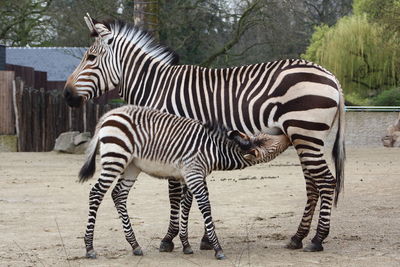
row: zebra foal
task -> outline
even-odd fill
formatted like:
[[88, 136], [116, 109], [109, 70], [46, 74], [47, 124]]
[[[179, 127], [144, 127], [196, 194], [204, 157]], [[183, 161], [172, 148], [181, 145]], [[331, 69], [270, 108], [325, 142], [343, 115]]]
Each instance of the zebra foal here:
[[225, 257], [214, 229], [205, 178], [214, 170], [224, 170], [241, 169], [259, 162], [271, 160], [290, 145], [289, 140], [283, 135], [273, 137], [265, 134], [261, 134], [255, 137], [249, 137], [237, 131], [227, 132], [219, 128], [214, 128], [197, 121], [150, 109], [136, 106], [129, 105], [112, 110], [105, 114], [97, 124], [96, 131], [88, 149], [88, 157], [79, 174], [80, 182], [86, 181], [93, 176], [95, 169], [95, 160], [97, 148], [99, 146], [101, 161], [101, 169], [100, 176], [97, 182], [92, 188], [89, 195], [89, 216], [84, 240], [88, 258], [95, 258], [96, 254], [93, 247], [93, 239], [96, 216], [99, 206], [105, 194], [115, 179], [119, 179], [112, 192], [112, 198], [122, 221], [126, 239], [131, 246], [135, 255], [143, 255], [142, 250], [137, 241], [129, 219], [126, 204], [128, 195], [139, 173], [143, 172], [158, 178], [169, 176], [186, 184], [187, 188], [182, 201], [182, 217], [180, 231], [180, 237], [184, 248], [184, 252], [188, 254], [192, 252], [187, 235], [187, 221], [193, 195], [204, 218], [206, 232], [215, 252], [215, 257], [220, 260]]

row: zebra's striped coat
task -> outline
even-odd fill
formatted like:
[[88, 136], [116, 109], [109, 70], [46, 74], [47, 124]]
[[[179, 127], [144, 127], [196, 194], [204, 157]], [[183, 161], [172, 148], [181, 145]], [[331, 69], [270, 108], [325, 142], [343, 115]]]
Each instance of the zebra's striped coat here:
[[[85, 100], [98, 96], [103, 92], [118, 85], [120, 94], [128, 103], [156, 108], [166, 112], [203, 121], [212, 121], [248, 134], [265, 133], [283, 133], [290, 139], [298, 154], [306, 181], [307, 201], [303, 217], [297, 232], [290, 241], [288, 248], [302, 248], [302, 240], [308, 235], [312, 218], [318, 199], [321, 199], [320, 215], [316, 234], [306, 251], [319, 251], [323, 249], [322, 242], [328, 235], [330, 226], [330, 216], [332, 204], [336, 203], [343, 183], [345, 154], [344, 143], [344, 102], [341, 88], [337, 80], [330, 72], [315, 64], [302, 60], [284, 60], [225, 69], [210, 69], [197, 66], [175, 65], [176, 58], [173, 52], [155, 43], [149, 35], [134, 27], [120, 22], [98, 22], [87, 17], [88, 26], [94, 35], [98, 36], [83, 58], [81, 63], [67, 81], [65, 96], [70, 106], [78, 106]], [[180, 191], [176, 189], [180, 186], [170, 181], [171, 219], [169, 230], [163, 241], [170, 242], [177, 233]], [[332, 153], [336, 171], [336, 178], [332, 175], [324, 158], [325, 141], [336, 119], [338, 123], [338, 129]]]

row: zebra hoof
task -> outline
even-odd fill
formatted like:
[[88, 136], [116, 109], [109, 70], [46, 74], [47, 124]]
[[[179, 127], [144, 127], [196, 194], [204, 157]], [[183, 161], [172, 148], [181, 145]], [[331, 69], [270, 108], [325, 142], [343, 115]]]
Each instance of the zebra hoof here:
[[190, 245], [186, 246], [183, 248], [183, 253], [186, 254], [193, 254], [193, 251]]
[[302, 250], [305, 252], [316, 252], [323, 251], [323, 247], [322, 244], [316, 243], [311, 242], [311, 243]]
[[86, 258], [92, 259], [96, 259], [97, 258], [97, 254], [96, 253], [93, 249], [86, 252]]
[[201, 241], [200, 246], [200, 250], [212, 250], [214, 249], [212, 245], [209, 243], [208, 238], [206, 241], [204, 240]]
[[139, 246], [134, 249], [133, 250], [133, 255], [138, 256], [143, 256], [143, 252], [140, 246]]
[[220, 251], [216, 251], [215, 256], [216, 259], [218, 260], [222, 260], [226, 258], [226, 257], [223, 252], [222, 250], [218, 250]]
[[292, 238], [289, 243], [285, 246], [285, 248], [295, 250], [295, 249], [299, 249], [303, 248], [303, 246], [302, 241], [297, 240]]
[[162, 241], [161, 242], [159, 249], [159, 252], [172, 252], [174, 248], [174, 243], [171, 241], [172, 242]]

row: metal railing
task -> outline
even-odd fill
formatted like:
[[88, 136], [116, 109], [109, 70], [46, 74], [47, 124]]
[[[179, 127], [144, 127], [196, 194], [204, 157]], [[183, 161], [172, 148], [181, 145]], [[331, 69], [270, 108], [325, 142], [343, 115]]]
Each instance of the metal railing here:
[[346, 112], [400, 112], [400, 106], [346, 106], [345, 109]]

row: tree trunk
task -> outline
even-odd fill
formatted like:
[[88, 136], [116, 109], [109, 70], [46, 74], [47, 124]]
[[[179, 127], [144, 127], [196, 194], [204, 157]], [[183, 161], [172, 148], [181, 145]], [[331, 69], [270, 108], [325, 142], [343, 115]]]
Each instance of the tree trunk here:
[[139, 27], [145, 29], [153, 34], [153, 35], [158, 40], [158, 27], [159, 21], [158, 23], [159, 11], [159, 0], [138, 0], [134, 2], [134, 24]]

